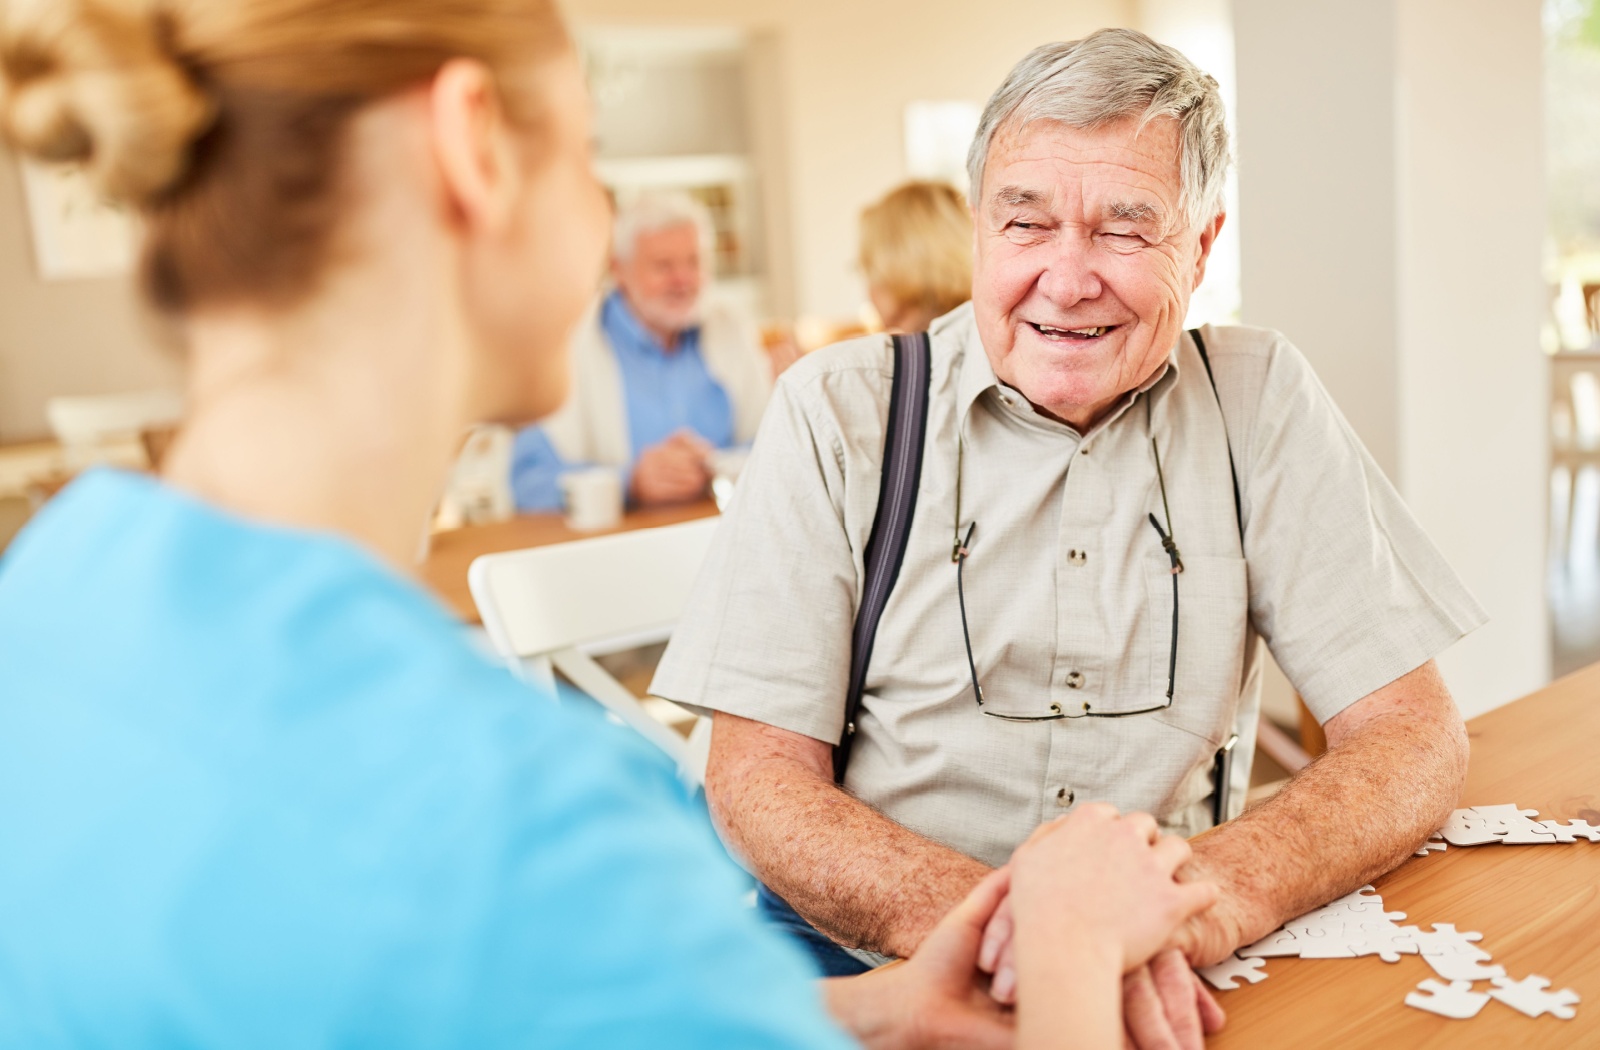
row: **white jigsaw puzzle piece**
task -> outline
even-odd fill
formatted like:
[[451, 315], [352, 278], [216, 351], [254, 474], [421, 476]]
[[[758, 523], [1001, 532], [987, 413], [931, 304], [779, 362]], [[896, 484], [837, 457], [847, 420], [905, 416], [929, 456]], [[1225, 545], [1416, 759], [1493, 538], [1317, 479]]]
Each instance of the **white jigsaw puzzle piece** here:
[[1562, 843], [1572, 843], [1581, 837], [1593, 842], [1600, 842], [1600, 827], [1591, 826], [1586, 820], [1574, 820], [1564, 825], [1555, 821], [1540, 821], [1539, 824], [1555, 837], [1556, 841]]
[[1413, 855], [1421, 857], [1428, 855], [1430, 851], [1443, 851], [1447, 849], [1447, 843], [1439, 836], [1437, 835], [1422, 844]]
[[1268, 976], [1264, 971], [1265, 960], [1259, 957], [1249, 958], [1240, 958], [1235, 955], [1215, 965], [1201, 968], [1197, 971], [1206, 981], [1219, 990], [1231, 990], [1239, 987], [1237, 979], [1242, 978], [1252, 984], [1262, 981]]
[[1543, 825], [1532, 819], [1538, 816], [1538, 810], [1523, 809], [1514, 804], [1472, 807], [1471, 812], [1488, 822], [1489, 829], [1505, 831], [1500, 841], [1505, 844], [1553, 844], [1557, 839]]
[[1447, 980], [1484, 980], [1504, 976], [1503, 967], [1480, 965], [1490, 959], [1489, 953], [1473, 943], [1482, 939], [1481, 933], [1456, 930], [1453, 924], [1433, 924], [1433, 932], [1416, 931], [1412, 937], [1425, 961], [1441, 977]]
[[1464, 955], [1449, 953], [1438, 955], [1422, 955], [1423, 959], [1434, 971], [1437, 975], [1449, 981], [1478, 981], [1505, 977], [1505, 969], [1499, 965], [1487, 966], [1480, 960]]
[[1449, 845], [1460, 847], [1498, 843], [1506, 831], [1470, 809], [1456, 809], [1439, 833]]
[[1490, 822], [1511, 825], [1529, 821], [1539, 815], [1537, 810], [1523, 809], [1514, 804], [1470, 807], [1471, 812]]
[[1546, 991], [1550, 984], [1549, 979], [1538, 975], [1531, 975], [1518, 982], [1504, 977], [1495, 978], [1492, 983], [1496, 986], [1486, 994], [1531, 1017], [1537, 1017], [1547, 1013], [1564, 1020], [1571, 1020], [1575, 1015], [1574, 1007], [1580, 1000], [1580, 996], [1569, 988], [1554, 993]]
[[1431, 932], [1417, 930], [1412, 936], [1424, 956], [1449, 954], [1464, 955], [1477, 960], [1487, 960], [1491, 956], [1474, 942], [1482, 941], [1482, 934], [1475, 931], [1458, 931], [1452, 923], [1435, 923]]
[[1419, 983], [1418, 990], [1407, 994], [1404, 1001], [1407, 1005], [1448, 1018], [1467, 1019], [1474, 1017], [1489, 1000], [1490, 994], [1472, 991], [1472, 983], [1464, 980], [1453, 981], [1446, 985], [1430, 978]]
[[1384, 961], [1390, 963], [1398, 962], [1401, 954], [1420, 954], [1420, 949], [1415, 936], [1420, 930], [1415, 925], [1382, 930], [1366, 931], [1358, 955], [1367, 955], [1376, 954]]
[[1511, 845], [1534, 844], [1554, 844], [1559, 841], [1558, 837], [1547, 829], [1541, 824], [1531, 822], [1526, 826], [1513, 826], [1501, 840], [1503, 844]]
[[1242, 958], [1293, 957], [1300, 955], [1301, 942], [1294, 933], [1286, 929], [1279, 929], [1251, 945], [1238, 949], [1236, 954]]

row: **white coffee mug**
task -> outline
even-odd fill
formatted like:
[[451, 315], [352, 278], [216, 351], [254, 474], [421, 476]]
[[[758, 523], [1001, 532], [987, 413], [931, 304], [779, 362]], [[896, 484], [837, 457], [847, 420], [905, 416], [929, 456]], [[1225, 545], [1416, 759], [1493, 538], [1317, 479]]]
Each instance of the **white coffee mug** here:
[[621, 523], [623, 508], [623, 496], [620, 472], [611, 467], [594, 467], [571, 471], [561, 476], [560, 483], [566, 507], [566, 523], [571, 529], [586, 531], [612, 528]]

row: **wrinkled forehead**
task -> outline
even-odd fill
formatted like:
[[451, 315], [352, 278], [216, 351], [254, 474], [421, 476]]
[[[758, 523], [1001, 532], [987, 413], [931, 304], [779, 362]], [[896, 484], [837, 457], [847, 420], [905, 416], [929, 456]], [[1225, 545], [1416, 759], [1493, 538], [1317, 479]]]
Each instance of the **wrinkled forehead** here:
[[982, 208], [1029, 206], [1052, 208], [1075, 202], [1090, 204], [1110, 217], [1140, 221], [1179, 219], [1182, 205], [1181, 142], [1178, 121], [1166, 116], [1142, 122], [1135, 116], [1098, 127], [1084, 129], [1053, 120], [1009, 121], [997, 129], [987, 155], [979, 201]]

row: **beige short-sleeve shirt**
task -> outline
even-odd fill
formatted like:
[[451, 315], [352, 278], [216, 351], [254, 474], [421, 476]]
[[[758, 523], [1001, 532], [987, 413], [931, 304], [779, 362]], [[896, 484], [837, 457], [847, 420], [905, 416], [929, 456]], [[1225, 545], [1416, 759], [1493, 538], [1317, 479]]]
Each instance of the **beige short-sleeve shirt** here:
[[[967, 305], [934, 323], [929, 412], [919, 493], [906, 557], [878, 630], [845, 787], [895, 821], [990, 864], [1000, 864], [1035, 827], [1075, 802], [1098, 800], [1153, 813], [1168, 830], [1190, 835], [1210, 824], [1211, 762], [1222, 741], [1239, 732], [1233, 808], [1243, 802], [1258, 706], [1258, 639], [1263, 640], [1320, 721], [1421, 665], [1486, 620], [1483, 612], [1418, 526], [1297, 351], [1276, 332], [1240, 327], [1204, 328], [1217, 391], [1187, 333], [1163, 369], [1086, 434], [1040, 415], [994, 376]], [[892, 371], [890, 341], [879, 335], [810, 354], [782, 376], [706, 566], [654, 680], [652, 693], [704, 710], [730, 712], [836, 744], [841, 734], [854, 618], [862, 590], [863, 556], [876, 508]], [[1053, 721], [1015, 722], [985, 716], [975, 701], [962, 635], [952, 548], [956, 528], [975, 527], [963, 579], [972, 646], [986, 709], [1013, 715], [1090, 714]], [[1172, 703], [1161, 711], [1105, 717], [1165, 705], [1173, 647], [1173, 574], [1151, 515], [1171, 532], [1181, 555]], [[1243, 537], [1235, 507], [1229, 452], [1237, 469]]]

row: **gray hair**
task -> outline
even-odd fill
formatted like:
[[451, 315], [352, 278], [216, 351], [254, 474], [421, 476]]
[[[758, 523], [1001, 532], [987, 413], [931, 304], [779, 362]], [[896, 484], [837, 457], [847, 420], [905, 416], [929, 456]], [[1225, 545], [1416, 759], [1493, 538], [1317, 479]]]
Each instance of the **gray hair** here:
[[612, 253], [614, 258], [624, 262], [632, 257], [638, 239], [641, 235], [688, 225], [695, 226], [700, 243], [703, 267], [710, 264], [713, 232], [711, 218], [705, 207], [684, 192], [646, 191], [619, 207], [612, 229]]
[[1183, 209], [1191, 227], [1212, 218], [1222, 210], [1225, 177], [1231, 156], [1225, 113], [1217, 82], [1180, 52], [1130, 28], [1102, 29], [1079, 41], [1045, 44], [1028, 53], [1015, 67], [987, 103], [969, 151], [967, 165], [974, 197], [978, 198], [991, 141], [1002, 125], [1020, 128], [1039, 120], [1055, 121], [1080, 129], [1097, 129], [1129, 117], [1138, 117], [1139, 128], [1160, 117], [1176, 118], [1180, 129], [1180, 172]]

